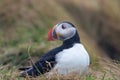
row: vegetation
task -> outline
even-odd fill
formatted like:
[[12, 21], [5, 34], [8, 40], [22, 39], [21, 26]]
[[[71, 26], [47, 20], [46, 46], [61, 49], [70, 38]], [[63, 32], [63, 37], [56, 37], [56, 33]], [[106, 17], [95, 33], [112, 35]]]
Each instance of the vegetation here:
[[[23, 66], [28, 66], [32, 65], [35, 61], [39, 59], [39, 55], [40, 56], [45, 53], [49, 50], [59, 45], [61, 42], [57, 41], [53, 42], [48, 42], [46, 39], [47, 34], [48, 30], [52, 27], [58, 22], [65, 20], [67, 20], [73, 22], [76, 26], [80, 35], [81, 41], [84, 44], [90, 55], [91, 58], [90, 73], [83, 78], [76, 77], [78, 78], [69, 77], [69, 80], [101, 80], [119, 80], [120, 76], [120, 62], [118, 61], [114, 61], [118, 63], [117, 64], [112, 61], [105, 53], [108, 53], [103, 50], [97, 45], [97, 42], [101, 39], [103, 39], [99, 41], [104, 41], [109, 43], [106, 38], [103, 38], [107, 35], [106, 31], [109, 27], [110, 26], [105, 26], [104, 30], [102, 30], [102, 35], [99, 31], [100, 25], [98, 25], [99, 22], [102, 18], [103, 24], [113, 23], [116, 24], [111, 27], [115, 29], [115, 30], [113, 35], [108, 38], [112, 41], [113, 41], [113, 37], [116, 41], [117, 42], [111, 44], [113, 50], [113, 46], [118, 52], [119, 45], [117, 43], [120, 41], [118, 37], [119, 33], [119, 23], [120, 19], [119, 14], [119, 4], [118, 6], [119, 0], [115, 0], [113, 5], [113, 0], [105, 0], [107, 1], [99, 0], [95, 0], [87, 1], [89, 0], [82, 1], [76, 0], [72, 1], [72, 0], [67, 1], [61, 0], [50, 0], [52, 1], [44, 0], [19, 0], [21, 1], [13, 0], [8, 1], [2, 0], [1, 0], [0, 5], [0, 80], [46, 80], [45, 76], [43, 75], [40, 76], [36, 78], [32, 78], [32, 79], [28, 77], [25, 79], [26, 78], [21, 78], [19, 77], [20, 71], [17, 69]], [[60, 77], [53, 76], [52, 80], [66, 80]], [[105, 4], [110, 7], [109, 9], [105, 7], [106, 6]], [[89, 5], [86, 1], [90, 2], [90, 4]], [[118, 48], [115, 47], [117, 44]], [[104, 4], [104, 6], [100, 6], [103, 4]], [[104, 32], [105, 34], [104, 36], [103, 34]], [[110, 20], [107, 22], [105, 21]], [[117, 27], [114, 26], [117, 25]], [[108, 24], [111, 25], [113, 24]], [[116, 35], [117, 37], [114, 36]]]

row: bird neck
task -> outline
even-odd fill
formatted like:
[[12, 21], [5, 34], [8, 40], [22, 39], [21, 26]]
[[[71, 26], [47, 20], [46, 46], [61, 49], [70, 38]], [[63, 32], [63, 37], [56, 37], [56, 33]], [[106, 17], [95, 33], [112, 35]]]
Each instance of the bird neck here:
[[72, 46], [76, 43], [80, 43], [80, 39], [78, 34], [76, 30], [76, 34], [71, 38], [67, 40], [63, 41], [63, 45], [66, 46]]

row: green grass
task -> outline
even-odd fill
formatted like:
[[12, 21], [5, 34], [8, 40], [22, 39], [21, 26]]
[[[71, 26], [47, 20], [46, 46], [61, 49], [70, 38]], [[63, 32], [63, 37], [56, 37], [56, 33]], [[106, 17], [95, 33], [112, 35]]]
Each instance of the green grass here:
[[[18, 74], [17, 68], [13, 67], [14, 68], [9, 69], [11, 70], [7, 69], [0, 70], [0, 74], [3, 74], [1, 75], [0, 76], [0, 80], [46, 80], [46, 77], [43, 75], [41, 75], [35, 78], [26, 77], [26, 78], [19, 77], [19, 72]], [[79, 77], [73, 78], [74, 77], [70, 78], [72, 77], [68, 78], [67, 76], [67, 79], [72, 80], [82, 80], [80, 79], [85, 80], [118, 80], [116, 79], [113, 77], [114, 78], [108, 77], [106, 77], [106, 73], [103, 73], [103, 77], [102, 75], [101, 78], [98, 78], [94, 76], [91, 74], [84, 76], [86, 77], [81, 77], [81, 78]], [[51, 76], [53, 77], [49, 80], [66, 80], [66, 78], [62, 77]], [[11, 76], [11, 74], [12, 74], [12, 75]]]

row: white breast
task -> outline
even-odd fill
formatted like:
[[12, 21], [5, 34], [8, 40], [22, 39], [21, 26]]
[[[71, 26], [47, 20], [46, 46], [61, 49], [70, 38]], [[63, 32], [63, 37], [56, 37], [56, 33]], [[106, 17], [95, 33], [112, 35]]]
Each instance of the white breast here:
[[79, 73], [81, 75], [85, 73], [86, 73], [86, 72], [88, 69], [88, 67], [90, 63], [89, 56], [87, 52], [82, 44], [77, 44], [79, 43], [75, 44], [74, 45], [72, 48], [66, 49], [60, 52], [56, 55], [56, 60], [57, 64], [56, 64], [54, 69], [57, 70], [57, 73], [65, 75], [68, 74], [75, 73]]

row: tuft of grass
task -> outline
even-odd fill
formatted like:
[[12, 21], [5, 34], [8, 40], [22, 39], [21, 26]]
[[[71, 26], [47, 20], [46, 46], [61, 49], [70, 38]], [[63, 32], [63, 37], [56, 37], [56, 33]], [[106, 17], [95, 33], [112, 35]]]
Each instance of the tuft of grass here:
[[94, 78], [92, 75], [87, 75], [85, 78], [85, 80], [97, 80], [95, 76]]

